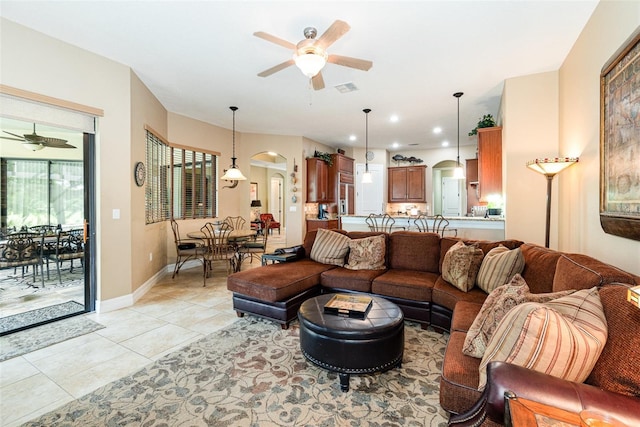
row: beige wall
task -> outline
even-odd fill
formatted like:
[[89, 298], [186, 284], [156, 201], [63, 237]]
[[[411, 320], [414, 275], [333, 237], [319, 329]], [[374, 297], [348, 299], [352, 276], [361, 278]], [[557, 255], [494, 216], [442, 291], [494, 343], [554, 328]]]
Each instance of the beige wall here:
[[[502, 97], [503, 127], [503, 191], [505, 195], [506, 208], [505, 236], [541, 245], [545, 244], [546, 202], [547, 179], [526, 167], [526, 162], [541, 157], [552, 157], [580, 154], [559, 152], [558, 143], [558, 72], [549, 72], [506, 80]], [[570, 169], [554, 177], [552, 189], [552, 209], [550, 233], [550, 247], [558, 248], [557, 232], [558, 228], [558, 183], [568, 177]]]
[[589, 254], [633, 273], [640, 274], [640, 242], [604, 233], [599, 222], [599, 78], [602, 67], [640, 25], [640, 1], [601, 1], [561, 67], [559, 75], [560, 137], [560, 151], [570, 154], [580, 154], [580, 161], [559, 184], [561, 197], [559, 225], [560, 229], [559, 244], [562, 249]]

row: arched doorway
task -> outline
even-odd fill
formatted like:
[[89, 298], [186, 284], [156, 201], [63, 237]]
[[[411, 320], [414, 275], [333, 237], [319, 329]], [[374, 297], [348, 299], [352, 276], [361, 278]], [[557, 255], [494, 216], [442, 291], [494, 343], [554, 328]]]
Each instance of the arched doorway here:
[[257, 188], [256, 196], [252, 192], [252, 198], [255, 197], [259, 200], [261, 206], [257, 209], [252, 209], [252, 217], [260, 213], [271, 213], [276, 221], [280, 222], [281, 226], [281, 234], [284, 235], [287, 221], [286, 216], [284, 195], [286, 194], [288, 182], [285, 178], [286, 174], [287, 160], [284, 156], [273, 152], [260, 152], [252, 156], [250, 161], [251, 167], [249, 177], [251, 184], [251, 188]]
[[462, 216], [463, 208], [463, 200], [467, 200], [464, 196], [464, 180], [456, 179], [453, 178], [453, 172], [456, 166], [456, 162], [452, 160], [446, 160], [438, 163], [433, 166], [433, 174], [432, 178], [433, 186], [433, 215], [441, 214], [446, 217], [455, 217]]

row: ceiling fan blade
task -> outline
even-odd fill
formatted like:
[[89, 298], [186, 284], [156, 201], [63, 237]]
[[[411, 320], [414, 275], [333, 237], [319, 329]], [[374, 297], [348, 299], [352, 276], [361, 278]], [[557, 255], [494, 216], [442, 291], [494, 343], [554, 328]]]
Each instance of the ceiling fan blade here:
[[325, 86], [323, 78], [321, 72], [319, 72], [311, 79], [314, 90], [320, 90], [324, 88]]
[[0, 136], [1, 139], [4, 139], [11, 140], [24, 142], [25, 140], [21, 138], [12, 138], [8, 137]]
[[345, 22], [340, 20], [336, 20], [317, 40], [315, 45], [320, 47], [326, 50], [326, 49], [350, 30], [350, 26]]
[[[46, 137], [42, 137], [42, 141], [45, 145], [53, 147], [63, 148], [67, 148], [70, 147], [74, 148], [76, 147], [67, 144], [67, 140], [60, 139], [58, 138]], [[68, 146], [69, 147], [64, 147], [64, 146]]]
[[[18, 135], [7, 131], [3, 131], [3, 132], [13, 136], [17, 138], [22, 141], [24, 140], [24, 137], [22, 135]], [[3, 138], [7, 139], [11, 139], [13, 138], [8, 138], [4, 137]]]
[[55, 142], [50, 143], [48, 142], [43, 142], [43, 145], [46, 147], [62, 149], [75, 149], [76, 147], [65, 142], [61, 143]]
[[370, 61], [351, 57], [336, 55], [329, 55], [327, 62], [343, 66], [357, 69], [367, 71], [372, 67], [373, 63]]
[[258, 76], [263, 77], [267, 77], [292, 65], [294, 65], [294, 61], [295, 60], [291, 59], [289, 60], [284, 62], [266, 70], [259, 73], [258, 72]]
[[254, 36], [261, 38], [268, 41], [279, 45], [288, 49], [294, 50], [296, 47], [296, 45], [292, 43], [280, 38], [264, 32], [258, 31], [260, 32], [254, 32]]

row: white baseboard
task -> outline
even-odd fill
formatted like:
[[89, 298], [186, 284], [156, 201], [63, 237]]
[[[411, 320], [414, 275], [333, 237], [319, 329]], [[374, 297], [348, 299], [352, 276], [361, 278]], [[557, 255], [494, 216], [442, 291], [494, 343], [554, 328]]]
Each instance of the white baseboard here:
[[156, 274], [147, 280], [143, 285], [136, 289], [133, 293], [103, 301], [99, 300], [96, 301], [96, 313], [104, 313], [132, 306], [165, 276], [173, 272], [174, 265], [170, 264], [156, 273]]

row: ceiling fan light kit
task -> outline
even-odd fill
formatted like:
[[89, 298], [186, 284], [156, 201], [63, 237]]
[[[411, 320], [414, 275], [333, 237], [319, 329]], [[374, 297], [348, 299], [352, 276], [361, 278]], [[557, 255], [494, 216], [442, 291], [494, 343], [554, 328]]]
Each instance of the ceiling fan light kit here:
[[312, 86], [316, 90], [322, 90], [325, 86], [321, 71], [327, 63], [368, 71], [373, 66], [371, 61], [351, 57], [335, 55], [329, 55], [325, 50], [350, 30], [350, 26], [344, 21], [337, 20], [316, 40], [317, 30], [313, 27], [304, 28], [305, 39], [296, 44], [264, 32], [255, 32], [254, 36], [279, 45], [293, 51], [293, 58], [259, 73], [259, 77], [267, 77], [294, 64], [300, 69], [305, 76], [311, 79]]

